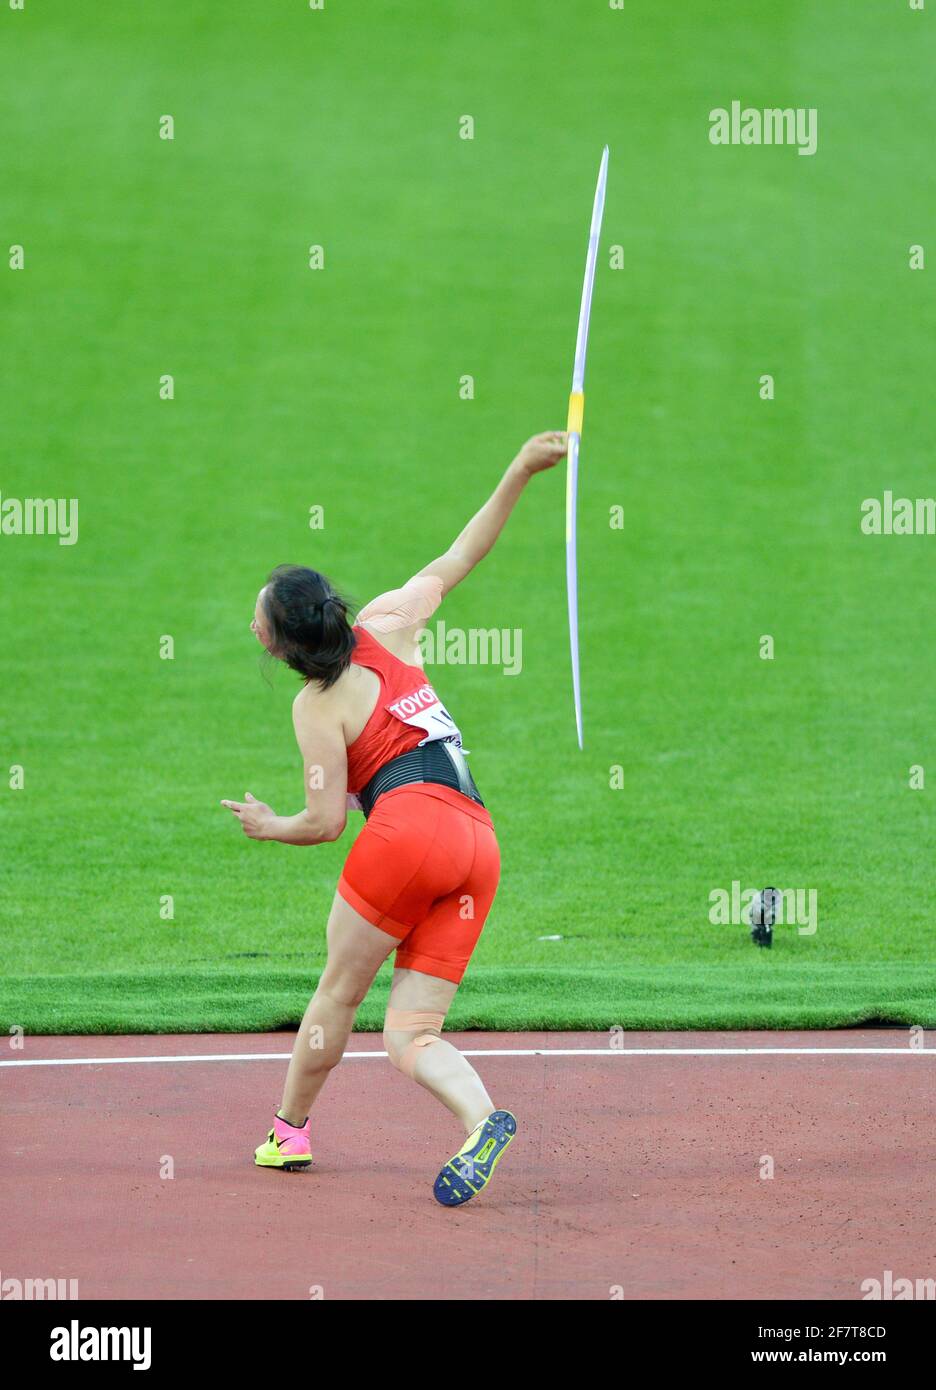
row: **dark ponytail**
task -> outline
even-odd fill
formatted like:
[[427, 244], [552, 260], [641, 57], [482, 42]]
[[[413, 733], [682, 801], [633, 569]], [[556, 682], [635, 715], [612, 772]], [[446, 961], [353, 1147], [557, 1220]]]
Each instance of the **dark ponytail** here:
[[263, 596], [263, 606], [269, 629], [269, 651], [308, 681], [316, 681], [324, 690], [334, 684], [349, 666], [356, 640], [349, 621], [350, 603], [333, 589], [329, 581], [319, 573], [303, 566], [279, 565], [270, 574]]

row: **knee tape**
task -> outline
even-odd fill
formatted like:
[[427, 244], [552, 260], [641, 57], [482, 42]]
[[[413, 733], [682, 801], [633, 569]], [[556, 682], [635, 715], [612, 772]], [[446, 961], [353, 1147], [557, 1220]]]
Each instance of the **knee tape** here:
[[441, 1041], [437, 1032], [431, 1032], [426, 1030], [435, 1029], [441, 1031], [444, 1021], [444, 1013], [403, 1010], [388, 1008], [385, 1023], [385, 1032], [402, 1032], [415, 1034], [397, 1059], [390, 1053], [391, 1059], [401, 1072], [412, 1078], [420, 1049]]

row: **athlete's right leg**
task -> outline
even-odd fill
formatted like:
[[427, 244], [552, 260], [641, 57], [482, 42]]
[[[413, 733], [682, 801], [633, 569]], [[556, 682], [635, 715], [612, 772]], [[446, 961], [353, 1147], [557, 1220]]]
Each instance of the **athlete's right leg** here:
[[464, 876], [435, 901], [426, 916], [400, 941], [386, 1019], [385, 1045], [392, 1062], [438, 1098], [462, 1121], [468, 1134], [494, 1109], [487, 1091], [471, 1064], [451, 1043], [440, 1037], [442, 1024], [485, 923], [497, 889], [500, 864], [499, 850], [492, 826], [447, 805], [435, 840], [460, 866]]
[[340, 1061], [348, 1041], [357, 1009], [366, 995], [381, 964], [399, 943], [397, 938], [375, 927], [336, 893], [327, 925], [328, 958], [316, 991], [307, 1008], [295, 1042], [279, 1113], [290, 1125], [301, 1126], [330, 1072]]
[[508, 1111], [496, 1110], [486, 1088], [467, 1058], [448, 1040], [440, 1036], [445, 1014], [458, 987], [454, 982], [410, 968], [395, 969], [383, 1038], [389, 1056], [394, 1065], [442, 1102], [462, 1122], [467, 1136], [459, 1149], [445, 1162], [432, 1187], [438, 1203], [458, 1207], [484, 1190], [517, 1130], [516, 1118]]
[[431, 1093], [459, 1118], [467, 1131], [464, 1143], [444, 1164], [433, 1185], [433, 1193], [440, 1205], [460, 1206], [483, 1190], [489, 1183], [500, 1160], [518, 1130], [516, 1119], [509, 1111], [496, 1110], [479, 1076], [465, 1056], [440, 1035], [445, 1013], [458, 987], [456, 983], [409, 968], [395, 969], [384, 1034], [385, 1047], [393, 1064]]
[[495, 1107], [480, 1077], [466, 1057], [440, 1035], [445, 1016], [458, 987], [455, 983], [414, 970], [397, 968], [394, 972], [383, 1035], [385, 1048], [393, 1064], [436, 1097], [461, 1121], [469, 1135]]

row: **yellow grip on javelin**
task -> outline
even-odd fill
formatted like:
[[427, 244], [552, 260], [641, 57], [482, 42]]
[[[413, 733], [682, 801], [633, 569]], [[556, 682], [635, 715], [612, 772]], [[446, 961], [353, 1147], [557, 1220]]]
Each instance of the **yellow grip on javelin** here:
[[582, 430], [584, 407], [584, 394], [580, 392], [572, 392], [569, 401], [567, 432], [581, 434]]

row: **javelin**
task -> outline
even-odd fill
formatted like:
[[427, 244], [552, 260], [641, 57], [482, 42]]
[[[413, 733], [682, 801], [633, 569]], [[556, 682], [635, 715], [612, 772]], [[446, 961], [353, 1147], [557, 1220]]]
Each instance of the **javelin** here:
[[576, 725], [579, 749], [583, 748], [578, 625], [576, 542], [576, 512], [578, 461], [584, 410], [584, 381], [589, 323], [607, 178], [608, 149], [604, 146], [594, 199], [576, 343], [572, 385], [568, 415], [568, 448], [566, 506], [566, 566], [570, 645]]

